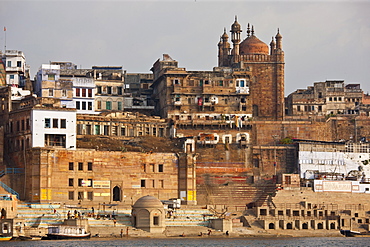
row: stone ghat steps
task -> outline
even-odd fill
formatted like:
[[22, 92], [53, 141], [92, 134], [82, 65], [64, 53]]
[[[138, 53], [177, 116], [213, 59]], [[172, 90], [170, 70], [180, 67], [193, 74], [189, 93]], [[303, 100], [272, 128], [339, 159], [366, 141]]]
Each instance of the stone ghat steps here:
[[209, 225], [209, 220], [211, 219], [218, 218], [212, 214], [208, 209], [177, 209], [173, 214], [172, 216], [168, 218], [168, 214], [166, 219], [165, 220], [167, 226], [201, 226], [208, 227]]
[[226, 205], [241, 204], [247, 204], [255, 201], [258, 205], [262, 205], [270, 193], [271, 195], [275, 193], [275, 185], [271, 185], [260, 187], [255, 187], [247, 185], [225, 185], [223, 186], [211, 186], [213, 187], [198, 186], [197, 189], [198, 198], [206, 198], [202, 200], [198, 200], [199, 203], [204, 204], [222, 204]]
[[[32, 227], [39, 227], [46, 228], [50, 225], [62, 224], [64, 220], [67, 216], [69, 210], [73, 216], [73, 209], [63, 208], [59, 208], [60, 205], [44, 204], [18, 204], [17, 211], [17, 217], [23, 219], [25, 226]], [[86, 216], [92, 211], [88, 209], [78, 209], [82, 217], [88, 218], [90, 225], [99, 227], [114, 226], [113, 220], [106, 220], [102, 219], [98, 220], [91, 217]], [[116, 225], [131, 225], [130, 218], [130, 210], [122, 210], [117, 213], [116, 218]], [[54, 209], [57, 211], [54, 213]], [[108, 214], [108, 211], [105, 212]]]

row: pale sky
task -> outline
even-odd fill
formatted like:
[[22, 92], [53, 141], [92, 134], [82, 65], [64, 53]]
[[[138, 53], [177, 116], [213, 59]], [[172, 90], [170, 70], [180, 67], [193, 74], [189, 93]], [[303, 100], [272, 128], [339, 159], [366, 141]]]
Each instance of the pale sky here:
[[[247, 22], [254, 26], [255, 35], [268, 45], [279, 28], [283, 38], [283, 49], [285, 53], [285, 95], [289, 94], [297, 89], [307, 88], [317, 81], [324, 81], [328, 79], [343, 79], [347, 83], [360, 83], [365, 93], [370, 91], [370, 1], [248, 1], [174, 0], [170, 1], [142, 0], [134, 1], [114, 0], [88, 1], [60, 1], [52, 0], [36, 1], [0, 0], [0, 26], [6, 26], [6, 50], [19, 50], [24, 52], [33, 76], [40, 66], [51, 61], [70, 61], [82, 68], [90, 68], [95, 65], [121, 66], [129, 73], [142, 72], [149, 73], [153, 63], [165, 53], [179, 62], [179, 66], [191, 71], [204, 70], [212, 70], [217, 64], [217, 45], [225, 27], [230, 37], [230, 28], [236, 15], [242, 27], [242, 40], [246, 37]], [[4, 50], [5, 34], [2, 30], [0, 37], [0, 49]]]

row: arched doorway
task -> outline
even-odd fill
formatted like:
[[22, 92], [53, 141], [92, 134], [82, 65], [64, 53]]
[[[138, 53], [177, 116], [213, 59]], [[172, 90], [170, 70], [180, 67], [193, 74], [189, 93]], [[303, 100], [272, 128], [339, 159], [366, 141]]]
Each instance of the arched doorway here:
[[302, 225], [302, 229], [308, 229], [308, 224], [307, 223], [303, 223]]
[[119, 186], [115, 186], [113, 189], [113, 201], [121, 201], [121, 190]]
[[287, 229], [292, 229], [293, 227], [292, 223], [287, 223], [286, 228]]
[[269, 229], [275, 229], [275, 224], [274, 223], [270, 223], [269, 225]]
[[323, 229], [323, 223], [318, 223], [317, 225], [317, 229]]
[[331, 223], [330, 225], [330, 229], [335, 229], [335, 223]]

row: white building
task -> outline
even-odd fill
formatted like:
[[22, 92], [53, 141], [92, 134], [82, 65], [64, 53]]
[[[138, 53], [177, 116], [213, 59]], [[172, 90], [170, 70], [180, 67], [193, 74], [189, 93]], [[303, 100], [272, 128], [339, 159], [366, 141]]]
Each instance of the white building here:
[[74, 149], [76, 148], [76, 109], [58, 108], [36, 107], [31, 110], [31, 119], [32, 147], [56, 147]]
[[25, 81], [27, 73], [28, 70], [29, 72], [29, 68], [26, 64], [26, 62], [24, 54], [22, 51], [12, 50], [6, 50], [4, 55], [3, 58], [4, 63], [5, 61], [6, 79], [6, 84], [10, 86], [17, 87], [22, 87], [25, 85]]
[[93, 78], [81, 77], [74, 77], [73, 79], [72, 77], [73, 85], [73, 106], [71, 107], [67, 106], [67, 108], [76, 108], [77, 112], [77, 113], [88, 114], [94, 114], [99, 112], [95, 112], [95, 81]]
[[298, 159], [300, 174], [300, 178], [311, 179], [344, 179], [347, 177], [351, 177], [361, 181], [370, 179], [370, 143], [360, 143], [356, 144], [352, 143], [341, 144], [325, 143], [299, 143]]

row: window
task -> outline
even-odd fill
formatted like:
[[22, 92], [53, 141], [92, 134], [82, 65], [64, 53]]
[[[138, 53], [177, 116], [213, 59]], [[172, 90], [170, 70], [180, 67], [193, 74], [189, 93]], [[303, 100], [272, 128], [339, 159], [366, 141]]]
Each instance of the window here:
[[49, 96], [53, 96], [53, 89], [49, 89]]
[[58, 125], [59, 119], [55, 119], [54, 117], [53, 122], [53, 128], [58, 128]]
[[14, 75], [10, 75], [10, 79], [14, 79]]
[[65, 129], [66, 129], [66, 119], [61, 119], [60, 122], [60, 128]]
[[17, 67], [22, 67], [22, 62], [21, 61], [17, 61]]
[[145, 185], [147, 184], [145, 182], [147, 181], [143, 179], [141, 181], [141, 187], [143, 188], [147, 187]]
[[12, 65], [11, 61], [7, 61], [7, 67], [12, 67]]
[[111, 110], [111, 101], [107, 101], [106, 104], [106, 110]]
[[101, 86], [97, 86], [97, 93], [100, 94], [102, 93], [102, 87]]
[[69, 162], [69, 170], [72, 170], [73, 172], [74, 168], [74, 163], [73, 162]]
[[112, 88], [113, 87], [109, 86], [107, 88], [107, 94], [112, 94]]
[[48, 74], [48, 80], [51, 81], [55, 80], [55, 74]]
[[301, 111], [301, 106], [297, 106], [297, 111]]
[[73, 178], [69, 178], [69, 182], [68, 183], [70, 187], [73, 187], [74, 185], [74, 179]]
[[159, 223], [159, 216], [154, 216], [153, 219], [153, 225], [157, 225], [158, 227]]
[[117, 108], [118, 110], [122, 110], [122, 102], [117, 102]]
[[80, 101], [76, 101], [76, 109], [80, 110]]
[[109, 135], [109, 125], [104, 125], [103, 130], [103, 134], [105, 135]]
[[87, 170], [90, 171], [94, 170], [93, 169], [92, 166], [93, 168], [93, 163], [92, 162], [88, 162], [88, 166]]
[[45, 118], [45, 128], [51, 128], [51, 123], [50, 118]]
[[66, 89], [63, 89], [62, 92], [62, 97], [66, 97], [67, 96], [67, 92]]
[[91, 99], [92, 95], [92, 89], [88, 89], [88, 97], [90, 97]]
[[78, 169], [79, 171], [83, 171], [83, 164], [84, 163], [80, 162], [78, 164]]
[[78, 186], [81, 187], [82, 187], [83, 181], [83, 179], [79, 178], [78, 181]]
[[158, 172], [163, 172], [163, 164], [159, 164], [158, 167]]
[[149, 172], [155, 172], [155, 165], [153, 164], [149, 164]]
[[84, 87], [82, 90], [82, 97], [86, 97], [86, 89]]
[[68, 194], [68, 199], [70, 200], [74, 200], [74, 191], [69, 191]]
[[80, 88], [76, 88], [76, 97], [79, 97], [80, 95]]
[[87, 199], [91, 201], [93, 200], [93, 192], [87, 192]]
[[223, 81], [221, 79], [219, 82], [219, 86], [223, 86]]
[[97, 101], [97, 109], [101, 109], [101, 101]]
[[173, 82], [175, 85], [179, 85], [180, 83], [179, 79], [174, 79]]
[[121, 136], [125, 136], [126, 134], [126, 129], [123, 127], [121, 127]]
[[123, 95], [123, 88], [121, 87], [117, 87], [117, 94], [119, 95]]
[[84, 192], [83, 191], [79, 191], [78, 194], [78, 200], [83, 200], [84, 198]]
[[164, 188], [164, 180], [158, 180], [158, 187], [160, 188]]
[[88, 102], [88, 110], [92, 110], [92, 102]]
[[84, 100], [82, 103], [82, 110], [86, 110], [86, 102]]

